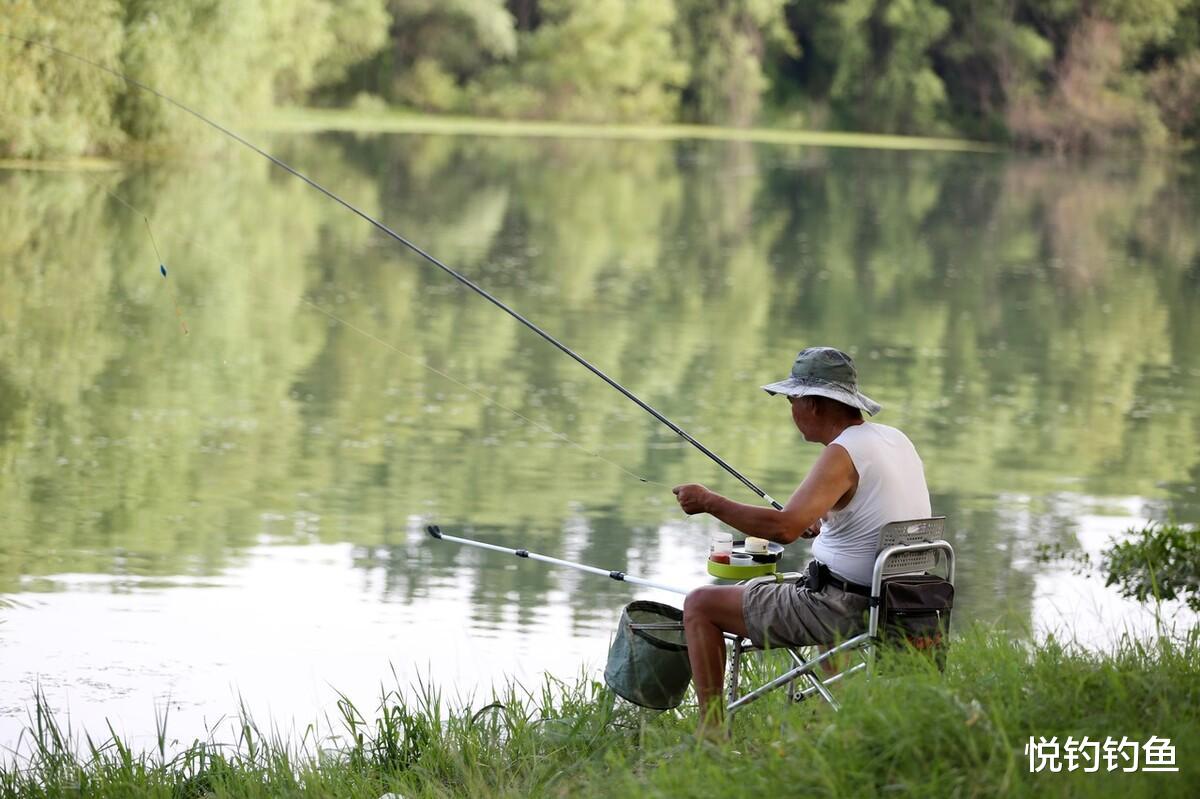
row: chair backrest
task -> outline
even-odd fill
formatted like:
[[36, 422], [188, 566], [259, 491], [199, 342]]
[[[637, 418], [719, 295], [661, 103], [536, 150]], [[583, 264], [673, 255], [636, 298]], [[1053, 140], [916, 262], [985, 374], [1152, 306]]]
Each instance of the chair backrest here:
[[[880, 542], [877, 553], [891, 546], [908, 545], [937, 541], [943, 538], [945, 523], [945, 516], [922, 519], [892, 522], [885, 525], [880, 532]], [[883, 572], [884, 577], [896, 574], [926, 571], [936, 566], [938, 554], [936, 550], [897, 553], [890, 557], [884, 567]]]

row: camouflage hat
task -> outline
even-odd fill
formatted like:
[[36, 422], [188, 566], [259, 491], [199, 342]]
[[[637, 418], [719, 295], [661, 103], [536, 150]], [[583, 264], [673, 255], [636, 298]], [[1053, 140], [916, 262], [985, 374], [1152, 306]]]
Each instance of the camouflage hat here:
[[789, 378], [761, 387], [771, 395], [781, 394], [791, 397], [814, 395], [827, 397], [863, 411], [872, 416], [881, 411], [881, 406], [858, 390], [856, 369], [851, 358], [839, 350], [829, 347], [811, 347], [803, 350], [797, 355]]

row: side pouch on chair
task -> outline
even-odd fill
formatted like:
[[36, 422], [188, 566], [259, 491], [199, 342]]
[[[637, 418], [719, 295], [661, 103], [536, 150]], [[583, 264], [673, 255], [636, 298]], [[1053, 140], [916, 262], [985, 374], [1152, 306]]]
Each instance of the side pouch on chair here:
[[929, 574], [893, 577], [883, 584], [882, 621], [880, 632], [884, 642], [896, 646], [908, 646], [931, 654], [940, 670], [944, 670], [954, 592], [954, 586], [942, 578]]

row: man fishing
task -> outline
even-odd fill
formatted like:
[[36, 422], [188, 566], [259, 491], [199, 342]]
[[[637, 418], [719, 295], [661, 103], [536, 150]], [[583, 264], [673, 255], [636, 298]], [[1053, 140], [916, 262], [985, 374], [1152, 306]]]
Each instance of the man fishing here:
[[695, 483], [672, 489], [685, 514], [707, 513], [741, 532], [786, 545], [800, 538], [816, 538], [811, 551], [816, 563], [799, 583], [761, 583], [748, 586], [704, 586], [688, 593], [684, 606], [684, 622], [694, 685], [699, 702], [701, 730], [710, 729], [723, 721], [722, 692], [726, 651], [724, 631], [749, 638], [757, 647], [817, 645], [826, 646], [864, 630], [879, 531], [888, 522], [930, 517], [931, 507], [922, 462], [910, 440], [900, 430], [864, 420], [863, 412], [873, 417], [882, 407], [859, 391], [856, 369], [849, 355], [830, 347], [812, 347], [798, 353], [788, 378], [762, 387], [770, 394], [789, 398], [792, 420], [806, 440], [826, 447], [802, 482], [781, 510], [736, 502]]

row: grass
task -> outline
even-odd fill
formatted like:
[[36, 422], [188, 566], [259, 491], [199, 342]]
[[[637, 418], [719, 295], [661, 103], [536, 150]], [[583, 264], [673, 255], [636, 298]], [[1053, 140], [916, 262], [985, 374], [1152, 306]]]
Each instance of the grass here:
[[[874, 680], [852, 679], [838, 689], [844, 708], [839, 714], [814, 701], [789, 706], [779, 692], [735, 717], [731, 743], [718, 745], [694, 739], [694, 709], [651, 716], [615, 702], [602, 686], [585, 678], [571, 685], [550, 681], [532, 696], [513, 688], [481, 707], [446, 708], [435, 690], [424, 689], [415, 702], [390, 693], [370, 720], [347, 702], [341, 703], [340, 735], [320, 737], [312, 726], [298, 742], [264, 734], [249, 718], [242, 721], [239, 739], [227, 745], [201, 741], [172, 756], [166, 749], [163, 728], [157, 752], [135, 753], [114, 735], [102, 743], [72, 741], [38, 701], [25, 751], [0, 767], [0, 797], [341, 797], [524, 797], [911, 796], [915, 797], [1066, 796], [1195, 796], [1200, 785], [1200, 630], [1149, 642], [1127, 641], [1103, 655], [1050, 641], [1038, 647], [988, 628], [975, 627], [957, 637], [944, 676], [918, 654], [897, 654]], [[1024, 747], [1029, 736], [1068, 737], [1170, 738], [1176, 750], [1177, 773], [1117, 772], [1030, 773]]]
[[597, 138], [647, 140], [703, 139], [853, 148], [982, 152], [1001, 152], [1004, 148], [989, 143], [960, 139], [823, 131], [808, 131], [777, 128], [739, 128], [703, 125], [666, 124], [656, 125], [574, 123], [550, 121], [511, 120], [433, 115], [393, 110], [366, 111], [305, 108], [286, 108], [271, 113], [257, 126], [274, 131], [306, 133], [336, 130], [341, 131], [379, 133], [389, 132], [514, 137]]
[[[1006, 148], [991, 143], [960, 139], [827, 131], [809, 131], [778, 128], [739, 128], [704, 125], [666, 124], [595, 124], [549, 121], [511, 120], [433, 115], [400, 110], [350, 110], [295, 107], [276, 109], [261, 119], [231, 123], [234, 130], [253, 129], [290, 133], [314, 133], [328, 131], [344, 131], [362, 133], [403, 133], [542, 138], [593, 138], [653, 141], [692, 139], [871, 149], [993, 153], [1003, 152]], [[0, 171], [104, 171], [118, 169], [130, 160], [163, 159], [170, 154], [135, 150], [123, 157], [79, 157], [36, 159], [0, 159]]]

